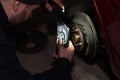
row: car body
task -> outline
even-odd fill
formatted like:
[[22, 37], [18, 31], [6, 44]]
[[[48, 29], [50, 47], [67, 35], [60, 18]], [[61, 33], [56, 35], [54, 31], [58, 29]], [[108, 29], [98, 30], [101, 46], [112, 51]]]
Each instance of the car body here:
[[100, 33], [105, 44], [107, 48], [107, 55], [109, 59], [109, 61], [111, 65], [113, 71], [116, 76], [120, 79], [120, 0], [92, 0], [93, 10], [95, 14], [95, 15], [98, 25], [100, 32]]

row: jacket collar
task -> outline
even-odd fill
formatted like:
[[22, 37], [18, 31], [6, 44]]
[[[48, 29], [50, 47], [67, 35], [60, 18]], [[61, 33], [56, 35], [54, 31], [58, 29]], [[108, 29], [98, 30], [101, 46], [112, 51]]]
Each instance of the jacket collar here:
[[1, 28], [6, 31], [10, 25], [8, 18], [3, 8], [1, 2], [0, 4], [0, 28]]

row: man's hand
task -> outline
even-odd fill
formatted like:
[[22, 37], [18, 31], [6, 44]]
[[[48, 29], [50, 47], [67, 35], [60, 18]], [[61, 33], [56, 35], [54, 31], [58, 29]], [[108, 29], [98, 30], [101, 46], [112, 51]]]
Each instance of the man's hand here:
[[[48, 4], [46, 0], [45, 8], [49, 10], [50, 11], [52, 11], [53, 8], [52, 7], [49, 3]], [[59, 5], [62, 9], [63, 5], [62, 3], [61, 0], [53, 0], [57, 5], [58, 3], [58, 7]]]
[[[58, 44], [57, 47], [58, 48], [58, 52], [54, 51], [53, 56], [54, 57], [58, 59], [61, 58], [65, 58], [69, 60], [71, 63], [74, 53], [74, 47], [71, 41], [69, 41], [69, 45], [68, 48], [64, 48], [63, 46]], [[59, 54], [56, 54], [57, 53]]]

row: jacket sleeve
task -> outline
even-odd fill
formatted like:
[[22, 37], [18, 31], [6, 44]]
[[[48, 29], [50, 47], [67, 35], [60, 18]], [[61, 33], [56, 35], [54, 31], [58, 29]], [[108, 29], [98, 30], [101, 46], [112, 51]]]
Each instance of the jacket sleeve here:
[[60, 59], [55, 62], [55, 63], [54, 67], [50, 70], [46, 71], [40, 75], [41, 74], [36, 74], [35, 76], [39, 78], [44, 79], [44, 78], [48, 80], [71, 80], [71, 65], [67, 59], [63, 58]]

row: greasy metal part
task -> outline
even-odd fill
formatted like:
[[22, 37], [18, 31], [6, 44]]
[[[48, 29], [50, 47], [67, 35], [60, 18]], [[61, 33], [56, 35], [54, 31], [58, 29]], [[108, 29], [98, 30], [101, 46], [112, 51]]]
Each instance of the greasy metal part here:
[[59, 40], [59, 44], [61, 44], [65, 47], [68, 47], [68, 45], [70, 34], [70, 29], [66, 26], [67, 25], [62, 22], [60, 20], [57, 24], [57, 40]]
[[70, 36], [74, 46], [76, 50], [78, 50], [80, 53], [82, 51], [84, 44], [84, 37], [82, 32], [81, 31], [79, 26], [81, 25], [75, 25], [73, 29], [71, 29], [71, 36]]

